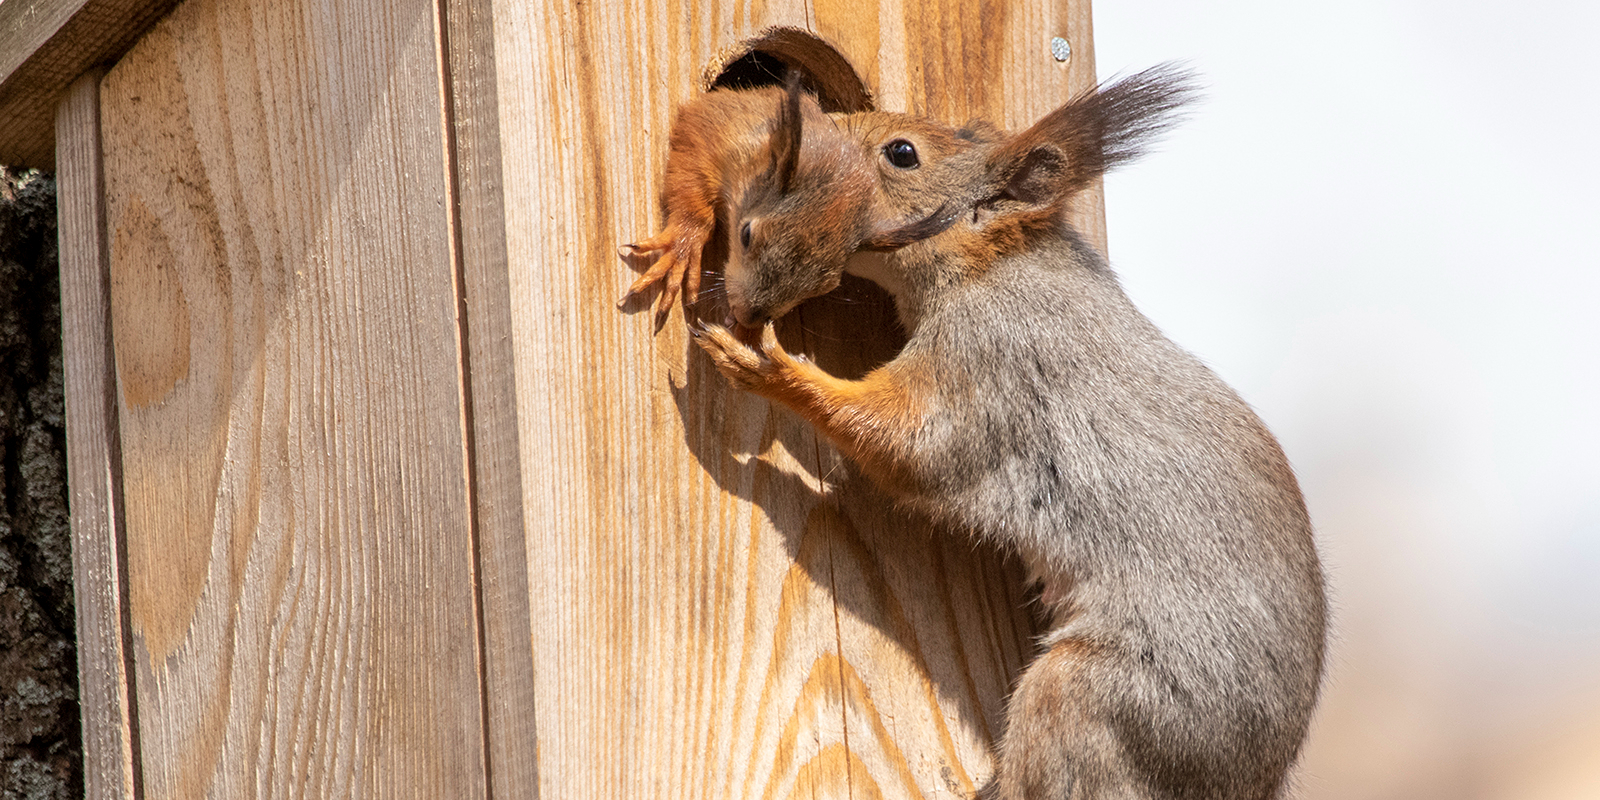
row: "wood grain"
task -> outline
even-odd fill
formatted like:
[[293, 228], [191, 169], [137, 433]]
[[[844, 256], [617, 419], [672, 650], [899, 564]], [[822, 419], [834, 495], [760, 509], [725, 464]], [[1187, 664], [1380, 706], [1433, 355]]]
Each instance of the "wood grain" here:
[[[970, 11], [961, 3], [515, 3], [478, 0], [328, 4], [186, 0], [117, 64], [103, 84], [105, 216], [76, 235], [99, 238], [114, 351], [101, 353], [103, 453], [102, 539], [126, 530], [126, 569], [104, 579], [125, 598], [131, 672], [103, 682], [123, 723], [121, 790], [158, 796], [967, 797], [987, 779], [1010, 685], [1031, 654], [1033, 627], [1016, 564], [894, 509], [793, 415], [733, 390], [687, 342], [677, 317], [655, 334], [646, 315], [613, 310], [629, 276], [613, 247], [654, 230], [670, 110], [698, 92], [704, 67], [775, 24], [813, 32], [836, 45], [883, 107], [1021, 126], [1094, 82], [1085, 3], [1019, 2]], [[899, 343], [886, 297], [852, 281], [838, 294], [802, 306], [781, 334], [839, 374], [857, 374], [890, 357]], [[1070, 37], [1078, 56], [1062, 66], [1048, 56], [1051, 35]], [[1080, 224], [1103, 241], [1091, 208]]]
[[81, 74], [118, 56], [152, 23], [174, 5], [176, 0], [5, 0], [0, 3], [0, 164], [49, 168], [54, 162], [55, 139], [51, 134], [57, 99]]
[[[795, 416], [730, 388], [686, 338], [676, 315], [656, 334], [648, 313], [621, 314], [612, 307], [632, 276], [615, 255], [616, 245], [654, 233], [671, 110], [694, 96], [703, 67], [774, 24], [809, 30], [838, 46], [885, 108], [1025, 124], [1067, 99], [1070, 85], [1093, 85], [1092, 56], [1072, 21], [1087, 18], [1087, 3], [999, 2], [977, 14], [955, 2], [573, 3], [494, 3], [494, 44], [524, 502], [528, 535], [541, 794], [548, 797], [967, 797], [992, 771], [989, 749], [1002, 730], [1005, 695], [1031, 651], [1032, 628], [1018, 568], [963, 538], [892, 510]], [[781, 335], [837, 373], [858, 372], [891, 356], [899, 342], [883, 294], [858, 283], [799, 309]], [[1072, 36], [1080, 55], [1064, 67], [1049, 56], [1049, 39]]]
[[64, 386], [80, 687], [85, 797], [97, 800], [137, 797], [137, 740], [129, 678], [133, 673], [125, 623], [126, 573], [120, 457], [111, 340], [109, 278], [101, 149], [99, 93], [100, 73], [96, 70], [75, 82], [63, 97], [55, 118], [62, 312]]
[[126, 517], [129, 604], [144, 790], [152, 797], [485, 797], [483, 698], [461, 337], [438, 9], [427, 2], [185, 2], [153, 29], [106, 76], [102, 90], [111, 305]]
[[492, 797], [533, 799], [539, 797], [534, 655], [531, 646], [531, 617], [515, 379], [515, 358], [510, 336], [512, 315], [502, 183], [502, 164], [491, 0], [454, 0], [443, 5], [453, 147], [451, 156], [467, 357], [465, 361], [470, 417], [470, 472], [482, 602], [483, 674], [489, 786]]

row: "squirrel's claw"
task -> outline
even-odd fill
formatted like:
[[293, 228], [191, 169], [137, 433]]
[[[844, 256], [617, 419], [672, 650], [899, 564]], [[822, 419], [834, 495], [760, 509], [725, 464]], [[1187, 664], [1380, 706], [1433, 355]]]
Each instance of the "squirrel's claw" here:
[[770, 320], [763, 325], [760, 337], [760, 348], [763, 355], [769, 358], [784, 352], [777, 338], [774, 324]]
[[[625, 257], [635, 257], [651, 252], [664, 251], [630, 286], [618, 303], [619, 308], [627, 305], [630, 300], [653, 285], [659, 284], [662, 290], [657, 302], [656, 325], [658, 330], [682, 291], [687, 287], [686, 303], [692, 303], [697, 296], [700, 283], [700, 262], [706, 235], [699, 232], [682, 233], [676, 228], [670, 226], [662, 234], [642, 242], [624, 245], [618, 251]], [[631, 249], [631, 253], [622, 252]]]
[[676, 256], [671, 250], [663, 254], [639, 277], [631, 283], [624, 296], [623, 301], [624, 302], [656, 283], [671, 270]]
[[665, 249], [678, 239], [679, 235], [675, 227], [669, 224], [661, 233], [639, 242], [626, 244], [621, 246], [631, 252], [621, 253], [625, 256], [637, 256]]

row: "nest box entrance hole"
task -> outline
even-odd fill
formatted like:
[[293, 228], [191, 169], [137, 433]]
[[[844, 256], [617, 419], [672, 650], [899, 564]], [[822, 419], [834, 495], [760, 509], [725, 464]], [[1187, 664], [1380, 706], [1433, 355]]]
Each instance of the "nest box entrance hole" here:
[[854, 112], [874, 109], [871, 94], [849, 61], [825, 41], [805, 31], [793, 28], [772, 28], [725, 51], [706, 68], [702, 89], [724, 88], [741, 89], [783, 85], [787, 71], [792, 69], [800, 73], [802, 87], [816, 95], [825, 112]]

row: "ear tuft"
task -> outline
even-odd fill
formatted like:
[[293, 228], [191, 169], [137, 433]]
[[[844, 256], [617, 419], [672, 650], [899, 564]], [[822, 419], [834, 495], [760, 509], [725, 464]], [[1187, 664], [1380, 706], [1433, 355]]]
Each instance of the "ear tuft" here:
[[1170, 63], [1159, 65], [1110, 84], [1072, 100], [999, 147], [988, 159], [986, 171], [992, 200], [1011, 199], [1034, 205], [1049, 205], [1066, 200], [1112, 168], [1141, 156], [1150, 142], [1182, 119], [1177, 112], [1197, 94], [1191, 72]]
[[785, 80], [785, 93], [780, 102], [777, 118], [770, 137], [771, 167], [779, 196], [789, 193], [797, 167], [802, 138], [801, 85], [799, 71], [790, 69]]
[[1049, 205], [1059, 193], [1061, 185], [1066, 181], [1069, 168], [1067, 157], [1058, 147], [1048, 143], [1037, 146], [1023, 154], [1021, 162], [999, 194], [1000, 199], [1013, 200], [1030, 205]]

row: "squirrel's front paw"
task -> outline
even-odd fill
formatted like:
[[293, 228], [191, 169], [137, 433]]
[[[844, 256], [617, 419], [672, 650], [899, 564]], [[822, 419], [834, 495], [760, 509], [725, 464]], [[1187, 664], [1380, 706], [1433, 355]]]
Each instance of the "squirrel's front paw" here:
[[686, 301], [692, 304], [698, 295], [701, 275], [701, 255], [710, 233], [710, 228], [673, 222], [661, 234], [641, 242], [623, 245], [619, 249], [619, 255], [625, 258], [641, 258], [651, 253], [660, 253], [656, 260], [631, 285], [619, 303], [619, 307], [625, 305], [635, 296], [656, 285], [660, 286], [661, 292], [657, 305], [658, 326], [677, 298], [681, 289], [687, 292]]
[[768, 322], [763, 328], [758, 345], [754, 348], [739, 340], [726, 328], [717, 324], [691, 325], [690, 331], [696, 342], [706, 351], [720, 371], [739, 387], [768, 397], [781, 385], [796, 363], [795, 358], [786, 352], [778, 341], [772, 323]]

